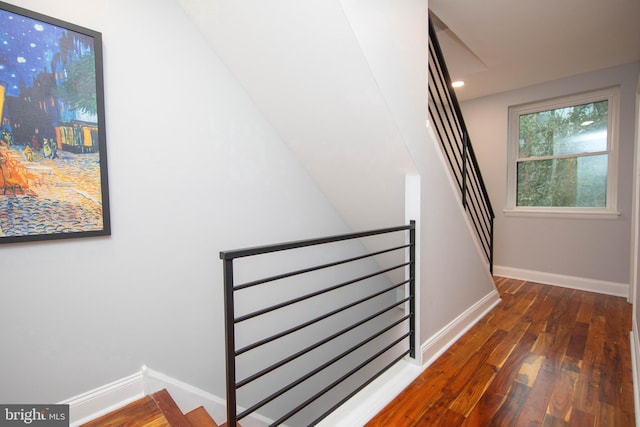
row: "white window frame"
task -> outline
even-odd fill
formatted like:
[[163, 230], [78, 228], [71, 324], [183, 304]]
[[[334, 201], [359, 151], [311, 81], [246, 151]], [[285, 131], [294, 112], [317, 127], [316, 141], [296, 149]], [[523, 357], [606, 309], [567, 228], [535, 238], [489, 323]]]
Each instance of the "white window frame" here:
[[[513, 106], [509, 107], [508, 137], [507, 194], [506, 199], [507, 203], [504, 213], [508, 216], [519, 216], [617, 219], [620, 214], [617, 210], [618, 146], [619, 110], [620, 87], [612, 87], [599, 90], [547, 100]], [[532, 207], [516, 205], [517, 181], [517, 164], [519, 145], [519, 117], [523, 115], [589, 103], [608, 100], [607, 149], [608, 161], [606, 207]]]

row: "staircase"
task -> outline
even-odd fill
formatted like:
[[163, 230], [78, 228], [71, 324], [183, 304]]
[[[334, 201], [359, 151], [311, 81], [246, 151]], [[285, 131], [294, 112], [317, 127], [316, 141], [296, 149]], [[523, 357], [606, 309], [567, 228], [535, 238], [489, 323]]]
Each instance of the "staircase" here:
[[202, 406], [195, 409], [185, 414], [180, 410], [173, 399], [165, 389], [142, 398], [101, 417], [82, 425], [82, 427], [118, 427], [123, 426], [136, 427], [219, 427], [216, 423]]
[[458, 186], [462, 205], [468, 216], [470, 223], [476, 231], [477, 239], [487, 259], [490, 272], [493, 273], [493, 254], [494, 224], [495, 215], [491, 203], [458, 101], [452, 83], [433, 23], [433, 19], [429, 19], [429, 81], [428, 85], [429, 97], [429, 118], [437, 139], [440, 143], [443, 154], [448, 162], [450, 171]]

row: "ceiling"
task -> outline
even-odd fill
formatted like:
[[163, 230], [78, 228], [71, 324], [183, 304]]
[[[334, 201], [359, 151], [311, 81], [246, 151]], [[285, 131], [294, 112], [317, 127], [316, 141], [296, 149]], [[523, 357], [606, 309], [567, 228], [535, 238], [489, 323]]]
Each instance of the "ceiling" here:
[[547, 0], [525, 1], [491, 0], [476, 1], [468, 0], [429, 0], [429, 7], [433, 14], [439, 38], [452, 79], [465, 81], [465, 86], [455, 90], [459, 99], [466, 100], [596, 70], [640, 61], [640, 0]]

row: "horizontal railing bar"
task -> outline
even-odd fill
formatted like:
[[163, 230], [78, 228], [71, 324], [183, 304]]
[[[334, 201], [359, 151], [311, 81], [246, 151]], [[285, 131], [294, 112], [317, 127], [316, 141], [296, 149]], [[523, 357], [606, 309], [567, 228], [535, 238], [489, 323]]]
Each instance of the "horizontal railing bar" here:
[[450, 75], [439, 43], [435, 31], [430, 21], [429, 24], [429, 38], [431, 42], [430, 44], [434, 51], [435, 55], [432, 56], [436, 61], [439, 70], [441, 70], [441, 80], [447, 83], [444, 85], [447, 90], [447, 96], [450, 101], [450, 105], [454, 112], [454, 115], [460, 127], [460, 134], [468, 133], [463, 117], [457, 97], [453, 89], [448, 85], [451, 80]]
[[327, 318], [353, 307], [406, 284], [411, 280], [409, 279], [382, 290], [376, 293], [341, 307], [323, 315], [310, 320], [295, 327], [289, 329], [256, 342], [236, 351], [234, 355], [238, 356], [246, 352], [295, 332], [303, 329]]
[[[232, 369], [227, 368], [227, 397], [228, 405], [227, 418], [233, 424], [276, 399], [280, 401], [297, 392], [300, 385], [313, 382], [314, 375], [318, 378], [327, 374], [323, 374], [341, 359], [345, 361], [357, 356], [346, 369], [350, 369], [362, 359], [369, 357], [368, 361], [358, 367], [325, 390], [329, 390], [372, 361], [370, 353], [396, 338], [398, 334], [404, 334], [401, 338], [394, 342], [379, 353], [388, 352], [401, 341], [409, 337], [410, 341], [409, 349], [399, 348], [391, 354], [389, 358], [394, 358], [400, 351], [405, 351], [401, 358], [408, 354], [414, 357], [412, 352], [415, 329], [414, 321], [415, 309], [413, 302], [414, 294], [412, 287], [405, 299], [396, 302], [396, 295], [389, 293], [399, 288], [414, 283], [415, 257], [415, 222], [411, 221], [410, 225], [406, 225], [356, 233], [312, 239], [220, 252], [220, 258], [225, 261], [225, 268], [229, 263], [230, 269], [225, 269], [225, 290], [230, 296], [232, 306], [227, 307], [227, 324], [234, 330], [240, 322], [266, 314], [273, 313], [277, 310], [304, 301], [313, 302], [312, 298], [335, 291], [353, 284], [355, 289], [374, 293], [367, 296], [353, 296], [359, 300], [353, 302], [345, 301], [345, 305], [334, 309], [335, 305], [323, 309], [332, 311], [328, 313], [317, 313], [317, 317], [284, 331], [274, 330], [275, 335], [261, 340], [236, 351], [232, 333], [227, 335], [227, 365], [232, 365]], [[233, 267], [231, 263], [234, 259], [311, 246], [363, 238], [408, 230], [410, 243], [406, 243], [367, 254], [352, 254], [346, 259], [328, 262], [324, 264], [302, 268], [268, 277], [264, 277], [238, 285], [233, 282]], [[335, 267], [393, 252], [393, 251], [410, 249], [409, 254], [410, 261], [387, 268], [377, 272], [353, 279], [349, 277], [344, 278], [345, 282], [336, 284], [329, 282], [330, 287], [323, 289], [309, 289], [307, 295], [292, 295], [288, 301], [281, 302], [275, 301], [268, 307], [258, 307], [258, 311], [235, 318], [233, 312], [233, 296], [235, 292], [276, 281]], [[325, 351], [321, 347], [327, 347], [327, 343], [340, 337], [347, 338], [350, 332], [356, 332], [369, 322], [385, 314], [387, 318], [396, 307], [404, 307], [408, 302], [412, 305], [399, 316], [393, 316], [389, 325], [383, 316], [377, 321], [380, 331], [368, 331], [369, 337], [354, 345], [349, 340], [344, 344], [352, 348], [336, 350], [340, 355], [328, 362], [320, 360], [321, 366], [303, 368], [303, 375], [281, 389], [278, 394], [255, 396], [260, 401], [247, 410], [238, 415], [236, 392], [242, 387], [260, 378], [264, 379], [269, 373], [278, 374], [276, 370], [294, 361], [303, 362], [303, 357], [313, 351], [320, 352]], [[364, 316], [364, 318], [351, 320], [350, 326], [345, 326], [343, 322], [330, 330], [321, 333], [326, 337], [308, 342], [303, 349], [294, 349], [294, 354], [285, 355], [283, 359], [279, 357], [272, 366], [259, 367], [257, 372], [238, 382], [234, 373], [236, 362], [235, 358], [262, 345], [309, 327], [342, 312], [348, 314], [352, 310], [358, 310], [357, 306], [368, 301], [375, 302], [377, 297], [388, 301], [383, 309], [376, 308], [376, 313], [361, 313], [358, 317]], [[363, 282], [389, 272], [408, 267], [410, 279], [398, 284], [391, 284], [380, 290], [372, 289]], [[382, 361], [372, 368], [374, 379], [388, 367], [378, 371], [379, 365], [385, 365], [387, 361]], [[329, 401], [326, 406], [330, 406], [338, 399], [342, 399], [343, 393]], [[369, 376], [356, 382], [353, 387], [358, 387], [363, 381], [368, 382]], [[381, 340], [376, 344], [376, 348], [368, 347], [374, 344], [370, 340]], [[297, 284], [295, 280], [283, 284]], [[458, 161], [456, 153], [451, 160]], [[343, 374], [340, 372], [335, 372], [336, 377]], [[309, 395], [317, 392], [309, 390]], [[324, 391], [316, 396], [328, 393]], [[404, 326], [408, 319], [410, 324]], [[394, 329], [401, 328], [397, 333]], [[351, 388], [344, 393], [350, 393]], [[455, 124], [455, 117], [451, 123]], [[314, 369], [310, 373], [307, 369]], [[322, 408], [318, 413], [326, 410]], [[389, 331], [394, 331], [391, 336]], [[308, 419], [304, 423], [308, 425]], [[388, 294], [388, 299], [384, 294]]]
[[354, 390], [333, 406], [321, 416], [317, 418], [308, 425], [313, 426], [317, 424], [339, 407], [362, 390], [387, 371], [398, 362], [410, 353], [410, 350], [407, 350], [388, 364], [374, 375]]
[[[441, 126], [434, 126], [442, 144], [445, 148], [445, 152], [453, 170], [460, 170], [461, 168], [460, 162], [457, 156], [454, 156], [455, 163], [455, 167], [451, 157], [449, 155], [449, 151], [452, 154], [456, 154], [455, 150], [457, 147], [452, 144], [451, 137], [455, 138], [455, 134], [448, 115], [443, 116], [443, 111], [439, 108], [429, 108], [430, 115], [434, 124], [441, 123]], [[438, 99], [442, 100], [441, 94], [437, 87], [434, 89], [436, 90], [435, 94], [430, 84], [429, 88], [429, 92], [433, 101], [436, 94]], [[446, 129], [442, 129], [448, 122], [451, 132], [451, 136], [448, 131], [444, 137], [440, 130], [446, 131]], [[449, 149], [447, 149], [444, 143], [445, 139], [449, 145]], [[429, 73], [433, 76], [433, 73], [430, 69]], [[434, 114], [434, 110], [437, 115], [437, 120]]]
[[236, 324], [268, 313], [303, 301], [347, 286], [388, 272], [400, 268], [405, 267], [410, 264], [407, 262], [373, 273], [357, 278], [326, 288], [277, 304], [237, 317], [234, 321]]
[[[343, 329], [304, 349], [246, 378], [236, 383], [236, 388], [240, 388], [249, 383], [277, 369], [309, 352], [358, 327], [391, 310], [395, 309], [399, 305], [407, 302], [411, 299], [408, 297], [400, 301], [397, 301], [393, 304]], [[410, 318], [410, 314], [401, 319], [405, 321]]]
[[[474, 206], [478, 219], [482, 221], [485, 226], [490, 222], [492, 218], [485, 200], [484, 199], [480, 189], [474, 185], [471, 189], [474, 190], [468, 193], [468, 194], [473, 201], [474, 199]], [[488, 232], [486, 226], [483, 231]]]
[[302, 240], [262, 246], [226, 251], [220, 251], [220, 258], [224, 260], [231, 259], [274, 252], [323, 244], [336, 242], [353, 239], [407, 230], [414, 227], [411, 225], [404, 225], [402, 226], [392, 227], [362, 232], [351, 233], [320, 238]]
[[[434, 28], [431, 22], [429, 22], [429, 35], [430, 45], [435, 53], [432, 57], [437, 65], [439, 70], [442, 70], [441, 78], [446, 84], [448, 97], [451, 101], [451, 107], [455, 114], [456, 119], [460, 127], [461, 133], [468, 133], [457, 97], [454, 90], [449, 85], [451, 78]], [[480, 182], [480, 186], [487, 203], [491, 216], [495, 217], [493, 209], [491, 205], [487, 190], [481, 175], [479, 173]], [[480, 170], [474, 150], [470, 142], [470, 156], [475, 170]]]
[[480, 183], [480, 187], [487, 205], [489, 211], [492, 218], [495, 218], [495, 216], [489, 196], [485, 185], [484, 180], [480, 172], [480, 167], [474, 150], [472, 145], [470, 143], [470, 155], [474, 168], [474, 170], [478, 171], [478, 178]]
[[[403, 319], [370, 336], [326, 362], [284, 387], [268, 396], [264, 399], [238, 415], [238, 420], [276, 399], [323, 370], [352, 353], [374, 339], [378, 337], [404, 321]], [[394, 342], [383, 351], [386, 351], [409, 336], [408, 332], [399, 339]]]
[[[451, 85], [451, 78], [433, 25], [429, 21], [429, 78], [429, 115], [436, 135], [450, 166], [450, 170], [458, 185], [463, 206], [467, 209], [470, 218], [480, 244], [488, 259], [491, 272], [493, 271], [493, 223], [495, 216], [493, 209], [473, 146], [468, 138], [466, 145], [461, 139], [468, 133], [457, 96]], [[458, 157], [461, 147], [466, 149], [468, 160], [461, 165]], [[466, 181], [463, 177], [473, 175], [473, 183]]]
[[405, 339], [409, 336], [409, 332], [396, 340], [383, 349], [378, 352], [343, 376], [332, 383], [314, 395], [285, 415], [276, 421], [271, 425], [277, 425], [294, 415], [305, 407], [330, 390], [361, 369]]
[[480, 211], [478, 215], [482, 220], [485, 225], [489, 223], [492, 219], [488, 210], [488, 207], [483, 199], [481, 195], [478, 194], [479, 189], [474, 186], [472, 194], [475, 201], [478, 206], [479, 211]]
[[[433, 108], [437, 113], [438, 123], [445, 135], [451, 151], [456, 156], [458, 166], [461, 162], [462, 152], [462, 131], [459, 125], [457, 118], [450, 108], [450, 100], [447, 96], [446, 92], [447, 88], [443, 85], [433, 84], [433, 91], [430, 86], [429, 92], [431, 95]], [[443, 96], [443, 90], [445, 93]]]
[[405, 245], [399, 246], [364, 255], [330, 263], [290, 272], [268, 277], [238, 285], [234, 287], [235, 292], [241, 290], [258, 285], [278, 280], [323, 269], [359, 260], [375, 256], [396, 250], [403, 249], [410, 247], [410, 243]]
[[[493, 212], [491, 204], [487, 194], [486, 193], [486, 189], [487, 188], [483, 189], [484, 182], [478, 165], [478, 169], [473, 168], [474, 175], [476, 183], [476, 186], [482, 197], [479, 197], [482, 201], [486, 207], [486, 212], [490, 218], [494, 218], [495, 216]], [[472, 153], [472, 156], [476, 155]]]
[[[437, 99], [432, 96], [432, 100], [437, 100], [439, 103], [434, 103], [434, 107], [440, 112], [444, 113], [448, 127], [454, 137], [462, 135], [466, 130], [455, 110], [454, 105], [455, 101], [452, 92], [444, 76], [448, 71], [437, 61], [432, 60], [437, 57], [435, 50], [431, 55], [430, 68], [431, 84], [429, 85], [430, 89], [433, 86], [437, 95]], [[456, 144], [456, 148], [460, 149], [460, 144]], [[443, 119], [441, 122], [444, 127], [445, 123]], [[437, 76], [431, 71], [435, 70]], [[428, 91], [433, 94], [435, 91]], [[443, 115], [439, 114], [440, 118]]]
[[[450, 139], [447, 134], [446, 139], [443, 135], [440, 129], [440, 127], [435, 124], [436, 120], [433, 112], [434, 108], [430, 108], [429, 111], [432, 121], [434, 124], [434, 128], [437, 134], [444, 153], [447, 159], [452, 174], [456, 180], [459, 189], [461, 186], [460, 178], [458, 173], [461, 168], [459, 160], [453, 151], [453, 147]], [[448, 143], [449, 147], [446, 146], [445, 139]], [[437, 109], [438, 116], [440, 115]]]
[[479, 205], [477, 200], [473, 197], [468, 199], [472, 202], [467, 204], [467, 208], [469, 209], [470, 216], [474, 223], [474, 226], [479, 237], [486, 236], [487, 231], [486, 227], [487, 223], [483, 218], [482, 213], [478, 211], [482, 208]]

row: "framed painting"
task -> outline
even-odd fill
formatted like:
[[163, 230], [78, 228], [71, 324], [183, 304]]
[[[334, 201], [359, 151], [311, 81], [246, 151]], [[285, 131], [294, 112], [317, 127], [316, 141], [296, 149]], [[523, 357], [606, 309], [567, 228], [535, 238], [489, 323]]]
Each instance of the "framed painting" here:
[[102, 65], [102, 38], [98, 32], [2, 2], [0, 4], [0, 243], [6, 243], [110, 235], [110, 226]]

